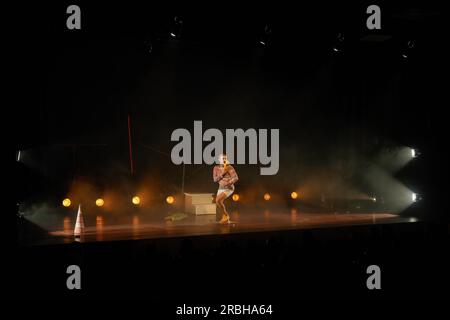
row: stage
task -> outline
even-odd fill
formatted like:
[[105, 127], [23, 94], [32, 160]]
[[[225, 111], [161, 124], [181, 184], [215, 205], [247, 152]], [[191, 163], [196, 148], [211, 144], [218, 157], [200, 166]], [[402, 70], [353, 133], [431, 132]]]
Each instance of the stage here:
[[40, 227], [47, 231], [28, 236], [22, 243], [27, 245], [66, 244], [76, 242], [98, 242], [168, 238], [236, 234], [291, 230], [300, 230], [347, 227], [352, 226], [414, 222], [419, 221], [415, 218], [403, 217], [396, 214], [385, 212], [362, 213], [354, 212], [336, 212], [332, 213], [316, 212], [303, 212], [295, 208], [254, 208], [234, 209], [230, 214], [231, 220], [236, 223], [223, 225], [217, 224], [215, 215], [199, 215], [185, 214], [180, 212], [171, 214], [163, 213], [148, 213], [142, 212], [118, 219], [114, 219], [106, 214], [85, 216], [86, 226], [83, 235], [79, 238], [73, 237], [73, 231], [75, 219], [74, 215], [62, 217], [58, 219], [48, 219], [53, 222]]

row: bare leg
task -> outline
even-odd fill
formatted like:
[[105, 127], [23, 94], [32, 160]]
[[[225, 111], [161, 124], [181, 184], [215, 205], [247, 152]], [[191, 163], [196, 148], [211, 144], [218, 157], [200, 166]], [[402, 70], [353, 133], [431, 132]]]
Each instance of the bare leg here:
[[228, 222], [229, 218], [228, 211], [227, 213], [224, 203], [225, 198], [226, 200], [226, 195], [225, 193], [221, 193], [217, 196], [216, 200], [216, 204], [219, 209], [219, 212], [222, 212], [222, 217], [220, 221], [222, 223]]

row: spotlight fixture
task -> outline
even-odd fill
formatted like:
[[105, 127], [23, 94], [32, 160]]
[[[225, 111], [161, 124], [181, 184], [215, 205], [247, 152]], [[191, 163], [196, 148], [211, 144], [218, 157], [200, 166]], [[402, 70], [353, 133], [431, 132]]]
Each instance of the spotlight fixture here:
[[410, 40], [406, 42], [402, 51], [402, 55], [403, 59], [407, 60], [410, 56], [412, 51], [414, 50], [416, 45], [414, 40]]
[[411, 156], [412, 158], [416, 158], [421, 154], [419, 150], [414, 148], [411, 148]]
[[272, 34], [272, 30], [270, 26], [268, 25], [267, 24], [264, 28], [264, 30], [261, 35], [259, 40], [259, 44], [265, 47], [269, 46], [271, 43]]
[[238, 194], [233, 194], [232, 199], [232, 200], [236, 202], [239, 201], [240, 197]]
[[179, 39], [181, 36], [183, 25], [183, 21], [180, 16], [175, 16], [173, 21], [170, 27], [170, 31], [169, 33], [171, 38], [175, 39]]
[[18, 163], [21, 159], [21, 150], [18, 150], [16, 156], [16, 160]]
[[147, 40], [144, 42], [145, 48], [145, 50], [149, 53], [151, 54], [153, 51], [153, 42], [151, 40]]
[[412, 202], [417, 202], [423, 198], [418, 194], [413, 192], [411, 195], [411, 198]]
[[332, 48], [333, 51], [337, 53], [343, 51], [343, 46], [345, 38], [343, 33], [339, 33], [336, 38], [334, 44]]
[[291, 198], [295, 200], [296, 199], [298, 198], [298, 193], [294, 191], [294, 192], [291, 193]]
[[271, 195], [269, 193], [265, 193], [263, 197], [265, 201], [269, 201], [271, 199]]

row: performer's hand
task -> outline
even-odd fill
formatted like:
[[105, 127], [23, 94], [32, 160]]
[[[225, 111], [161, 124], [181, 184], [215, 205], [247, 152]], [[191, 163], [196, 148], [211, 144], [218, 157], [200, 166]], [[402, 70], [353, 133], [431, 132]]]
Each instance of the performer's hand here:
[[224, 176], [228, 171], [228, 166], [223, 168], [222, 169], [222, 176]]

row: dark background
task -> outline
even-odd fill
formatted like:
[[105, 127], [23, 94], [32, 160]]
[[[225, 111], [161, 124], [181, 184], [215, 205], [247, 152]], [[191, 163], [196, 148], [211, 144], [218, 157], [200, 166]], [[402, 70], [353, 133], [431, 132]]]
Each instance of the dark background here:
[[[67, 2], [27, 4], [15, 9], [10, 29], [14, 31], [12, 66], [15, 70], [12, 81], [19, 89], [9, 108], [14, 114], [16, 149], [29, 150], [28, 165], [16, 164], [16, 200], [51, 201], [57, 205], [75, 180], [88, 180], [100, 190], [128, 187], [148, 182], [163, 195], [179, 191], [181, 168], [173, 165], [162, 153], [171, 153], [170, 133], [177, 127], [192, 129], [194, 120], [203, 120], [204, 128], [280, 128], [280, 170], [277, 176], [259, 177], [259, 166], [238, 166], [241, 190], [249, 190], [258, 185], [261, 189], [290, 190], [311, 177], [324, 181], [340, 178], [366, 195], [374, 191], [360, 176], [380, 153], [391, 148], [414, 145], [422, 152], [421, 157], [399, 172], [396, 178], [425, 196], [418, 207], [422, 217], [439, 224], [419, 230], [420, 236], [409, 238], [388, 227], [372, 230], [368, 238], [344, 231], [344, 240], [333, 245], [326, 241], [318, 244], [310, 234], [287, 240], [269, 236], [244, 244], [239, 238], [218, 245], [213, 257], [204, 253], [202, 243], [187, 240], [181, 244], [178, 258], [162, 256], [163, 250], [151, 245], [135, 256], [126, 244], [114, 247], [115, 256], [101, 256], [117, 266], [108, 273], [100, 269], [102, 264], [94, 258], [101, 248], [95, 248], [84, 256], [76, 245], [65, 253], [48, 254], [48, 262], [62, 254], [64, 262], [85, 262], [90, 274], [103, 274], [105, 280], [87, 291], [94, 296], [104, 293], [108, 277], [125, 268], [131, 272], [140, 265], [135, 279], [146, 279], [135, 293], [143, 291], [152, 283], [144, 268], [157, 256], [161, 259], [154, 272], [165, 272], [177, 263], [195, 271], [197, 255], [207, 264], [233, 266], [230, 260], [241, 254], [249, 273], [258, 270], [249, 286], [250, 293], [258, 292], [258, 276], [271, 278], [267, 291], [268, 296], [290, 279], [269, 277], [289, 267], [321, 275], [329, 264], [337, 264], [336, 271], [328, 276], [336, 282], [334, 294], [348, 282], [334, 275], [347, 272], [357, 283], [359, 276], [352, 273], [355, 258], [361, 266], [378, 257], [390, 268], [389, 278], [394, 279], [401, 273], [403, 278], [389, 293], [391, 297], [408, 292], [407, 280], [425, 267], [427, 275], [433, 274], [431, 283], [424, 275], [411, 295], [428, 292], [440, 295], [439, 272], [444, 272], [446, 233], [448, 215], [445, 208], [447, 167], [446, 150], [445, 84], [444, 63], [446, 52], [443, 11], [438, 5], [427, 1], [378, 2], [382, 10], [382, 31], [367, 31], [365, 8], [373, 2], [312, 2], [294, 6], [278, 3], [255, 4], [247, 7], [239, 3], [186, 5], [154, 3], [115, 3], [78, 1], [82, 11], [82, 28], [79, 32], [65, 29]], [[187, 166], [186, 189], [195, 191], [213, 188], [210, 166]], [[135, 175], [129, 173], [127, 125], [127, 114], [132, 118], [135, 165]], [[182, 16], [184, 23], [180, 40], [168, 37], [174, 15]], [[273, 32], [270, 46], [263, 48], [258, 43], [265, 24], [270, 24]], [[22, 270], [43, 256], [41, 252], [31, 250], [22, 256]], [[305, 285], [320, 296], [328, 278], [316, 283], [313, 276]], [[147, 263], [120, 264], [118, 257], [127, 258], [139, 256]], [[59, 265], [49, 263], [38, 269], [49, 276]], [[308, 250], [307, 263], [292, 254], [300, 248]], [[405, 60], [402, 56], [410, 39], [417, 44]], [[385, 41], [364, 41], [368, 35], [389, 36]], [[282, 264], [276, 264], [280, 248], [288, 248]], [[349, 285], [348, 291], [357, 296], [365, 289]], [[135, 289], [123, 278], [116, 288]], [[410, 273], [402, 273], [408, 266], [427, 260], [427, 265], [416, 264]], [[336, 40], [340, 32], [346, 39], [339, 45]], [[230, 118], [223, 116], [224, 110], [234, 115]], [[362, 253], [372, 247], [368, 257]], [[341, 52], [332, 51], [338, 44]], [[24, 286], [30, 278], [21, 279]]]
[[[101, 191], [126, 185], [128, 190], [145, 183], [164, 194], [180, 192], [181, 167], [172, 165], [167, 156], [174, 144], [170, 142], [170, 133], [179, 126], [193, 131], [193, 120], [203, 120], [203, 128], [280, 128], [280, 172], [275, 176], [259, 176], [259, 165], [238, 166], [241, 189], [293, 190], [305, 181], [316, 180], [325, 186], [330, 180], [341, 181], [338, 188], [350, 187], [366, 194], [381, 193], [363, 179], [365, 170], [373, 164], [379, 154], [393, 148], [405, 146], [419, 148], [423, 158], [404, 169], [397, 178], [413, 189], [425, 193], [428, 200], [433, 197], [430, 168], [441, 160], [443, 108], [441, 99], [444, 75], [441, 66], [445, 52], [442, 31], [442, 12], [434, 3], [378, 3], [382, 9], [382, 30], [368, 31], [365, 25], [367, 2], [353, 3], [304, 3], [299, 7], [271, 3], [246, 7], [239, 4], [207, 5], [96, 3], [79, 3], [82, 11], [82, 29], [78, 31], [65, 29], [67, 3], [33, 5], [27, 13], [32, 15], [22, 36], [17, 39], [24, 47], [20, 55], [20, 84], [24, 89], [19, 99], [27, 99], [18, 106], [20, 125], [18, 146], [27, 151], [34, 182], [33, 192], [40, 190], [39, 201], [51, 199], [57, 204], [75, 181], [86, 179]], [[189, 165], [186, 170], [186, 191], [214, 190], [209, 166]], [[135, 175], [130, 175], [128, 152], [127, 115], [131, 116]], [[179, 40], [169, 37], [174, 16], [181, 17], [184, 23]], [[258, 45], [266, 24], [273, 28], [269, 47]], [[416, 47], [408, 52], [408, 59], [403, 58], [408, 41], [414, 41]], [[338, 44], [337, 35], [344, 34], [345, 41]], [[341, 52], [332, 51], [336, 44]]]

